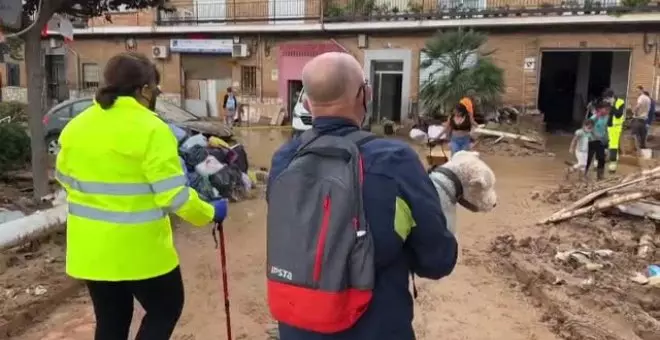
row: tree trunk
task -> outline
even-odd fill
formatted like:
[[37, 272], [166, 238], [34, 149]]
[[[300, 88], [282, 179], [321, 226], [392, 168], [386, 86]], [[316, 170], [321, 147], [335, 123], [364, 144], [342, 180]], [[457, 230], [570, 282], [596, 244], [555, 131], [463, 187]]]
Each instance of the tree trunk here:
[[45, 76], [44, 58], [41, 46], [41, 35], [39, 29], [33, 29], [26, 33], [24, 38], [25, 44], [25, 62], [27, 75], [28, 123], [29, 131], [31, 139], [31, 163], [34, 189], [33, 193], [36, 200], [48, 194], [49, 189], [48, 185], [47, 162], [47, 158], [43, 123], [44, 105], [46, 93], [44, 88]]
[[45, 83], [45, 63], [44, 54], [41, 47], [41, 31], [62, 3], [61, 0], [43, 1], [41, 10], [34, 26], [24, 34], [24, 53], [27, 78], [28, 124], [31, 141], [31, 166], [33, 177], [33, 184], [34, 188], [33, 195], [36, 200], [48, 194], [49, 190], [48, 165], [44, 133], [43, 118], [47, 93]]

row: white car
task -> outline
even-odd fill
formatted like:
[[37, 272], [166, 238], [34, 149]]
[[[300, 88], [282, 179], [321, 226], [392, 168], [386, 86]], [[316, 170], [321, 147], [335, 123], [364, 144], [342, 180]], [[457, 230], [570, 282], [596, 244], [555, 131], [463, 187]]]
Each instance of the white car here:
[[293, 131], [292, 136], [295, 137], [299, 135], [312, 127], [312, 117], [310, 111], [306, 110], [303, 104], [305, 93], [304, 88], [301, 92], [293, 109], [291, 122]]
[[[310, 112], [305, 108], [303, 103], [305, 98], [305, 92], [304, 88], [301, 92], [293, 109], [291, 120], [292, 130], [292, 137], [296, 137], [303, 133], [303, 132], [312, 128], [312, 116]], [[371, 131], [371, 120], [369, 115], [365, 120], [363, 124], [362, 129], [366, 131]]]

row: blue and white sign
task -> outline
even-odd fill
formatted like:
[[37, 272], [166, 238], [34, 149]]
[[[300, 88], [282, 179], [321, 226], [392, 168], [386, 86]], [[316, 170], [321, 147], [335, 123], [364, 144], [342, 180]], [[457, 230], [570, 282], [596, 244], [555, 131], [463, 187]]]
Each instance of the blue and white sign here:
[[187, 53], [218, 54], [232, 54], [233, 40], [229, 39], [170, 39], [170, 52]]

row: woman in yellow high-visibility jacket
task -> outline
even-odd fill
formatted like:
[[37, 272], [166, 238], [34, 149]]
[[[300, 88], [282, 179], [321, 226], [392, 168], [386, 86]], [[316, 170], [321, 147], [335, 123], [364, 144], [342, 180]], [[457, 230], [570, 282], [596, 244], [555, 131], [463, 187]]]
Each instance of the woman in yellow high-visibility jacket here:
[[158, 93], [159, 74], [154, 65], [143, 55], [135, 53], [122, 53], [110, 59], [104, 71], [105, 86], [96, 95], [94, 105], [70, 121], [61, 133], [60, 140], [61, 149], [57, 157], [56, 176], [68, 193], [67, 245], [66, 270], [68, 275], [86, 282], [92, 300], [97, 322], [95, 340], [124, 340], [128, 338], [133, 311], [133, 298], [137, 299], [146, 311], [136, 340], [162, 340], [169, 339], [182, 311], [184, 300], [184, 293], [178, 257], [173, 242], [169, 213], [174, 213], [195, 226], [204, 226], [213, 221], [222, 222], [227, 212], [227, 200], [220, 200], [209, 203], [203, 202], [195, 191], [186, 185], [186, 178], [178, 156], [176, 139], [167, 124], [154, 113], [155, 103]]

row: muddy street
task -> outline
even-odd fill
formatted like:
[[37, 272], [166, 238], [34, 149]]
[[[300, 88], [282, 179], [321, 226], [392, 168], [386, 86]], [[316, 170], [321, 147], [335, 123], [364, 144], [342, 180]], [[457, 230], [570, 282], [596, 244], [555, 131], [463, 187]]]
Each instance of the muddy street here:
[[[502, 233], [527, 234], [531, 224], [550, 210], [543, 202], [532, 199], [532, 193], [554, 185], [562, 178], [563, 162], [552, 158], [531, 156], [522, 158], [482, 155], [497, 174], [498, 206], [491, 214], [473, 214], [461, 209], [459, 213], [458, 239], [461, 250], [459, 264], [451, 276], [437, 282], [418, 280], [419, 296], [416, 302], [415, 328], [419, 339], [472, 340], [508, 339], [515, 340], [546, 340], [559, 339], [541, 320], [541, 313], [519, 289], [499, 275], [493, 256], [488, 250], [492, 239]], [[268, 339], [267, 332], [272, 326], [265, 299], [265, 244], [266, 208], [264, 200], [256, 199], [233, 204], [225, 224], [233, 330], [236, 339]], [[224, 309], [219, 272], [219, 256], [208, 228], [194, 229], [186, 225], [178, 225], [176, 237], [186, 289], [186, 302], [184, 311], [175, 333], [174, 340], [204, 340], [225, 338]], [[34, 326], [14, 340], [87, 340], [93, 337], [94, 319], [91, 306], [84, 290], [79, 295], [60, 306], [45, 321]], [[239, 137], [247, 148], [252, 167], [268, 167], [272, 153], [288, 136], [289, 131], [265, 130], [239, 131]], [[136, 311], [135, 325], [139, 321], [140, 311]]]

